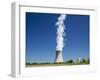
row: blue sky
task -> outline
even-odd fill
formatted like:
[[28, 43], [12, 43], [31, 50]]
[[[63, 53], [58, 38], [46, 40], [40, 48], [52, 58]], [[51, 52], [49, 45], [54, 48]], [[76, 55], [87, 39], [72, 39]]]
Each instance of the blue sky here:
[[[61, 15], [59, 14], [43, 13], [35, 13], [27, 12], [26, 15], [26, 62], [40, 62], [38, 63], [45, 62], [54, 62], [55, 58], [56, 46], [56, 28], [55, 23], [57, 22], [57, 18]], [[67, 14], [67, 16], [65, 22], [64, 22], [66, 26], [65, 35], [66, 33], [65, 40], [65, 45], [63, 49], [63, 55], [64, 61], [68, 60], [69, 59], [86, 58], [89, 58], [89, 16], [87, 15], [81, 15]]]

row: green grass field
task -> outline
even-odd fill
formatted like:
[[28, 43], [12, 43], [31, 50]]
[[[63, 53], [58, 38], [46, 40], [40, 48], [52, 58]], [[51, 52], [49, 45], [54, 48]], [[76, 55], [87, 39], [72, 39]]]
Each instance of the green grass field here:
[[82, 62], [78, 63], [57, 63], [59, 64], [51, 63], [36, 63], [28, 64], [27, 62], [26, 67], [43, 67], [56, 66], [68, 66], [81, 65], [88, 65], [90, 63], [88, 62]]

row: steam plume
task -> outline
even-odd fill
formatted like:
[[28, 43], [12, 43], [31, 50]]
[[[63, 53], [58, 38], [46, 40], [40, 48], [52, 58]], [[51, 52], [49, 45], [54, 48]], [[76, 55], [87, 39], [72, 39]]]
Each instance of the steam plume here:
[[57, 30], [56, 34], [57, 34], [56, 40], [57, 46], [56, 45], [56, 50], [61, 51], [62, 51], [63, 48], [65, 44], [64, 43], [65, 30], [65, 27], [64, 22], [66, 18], [66, 15], [65, 14], [61, 14], [58, 18], [58, 21], [56, 22]]

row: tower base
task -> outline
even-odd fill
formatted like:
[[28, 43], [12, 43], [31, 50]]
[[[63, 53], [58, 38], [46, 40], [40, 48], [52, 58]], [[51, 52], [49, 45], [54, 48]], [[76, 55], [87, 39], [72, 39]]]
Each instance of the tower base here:
[[58, 51], [58, 49], [56, 52], [55, 63], [62, 63], [63, 62], [62, 51]]

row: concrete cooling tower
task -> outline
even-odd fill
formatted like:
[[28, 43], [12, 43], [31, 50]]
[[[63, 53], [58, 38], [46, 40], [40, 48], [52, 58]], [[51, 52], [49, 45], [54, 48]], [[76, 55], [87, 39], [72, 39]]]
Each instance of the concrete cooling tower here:
[[55, 63], [62, 63], [63, 62], [62, 51], [58, 51], [58, 49], [56, 52]]

